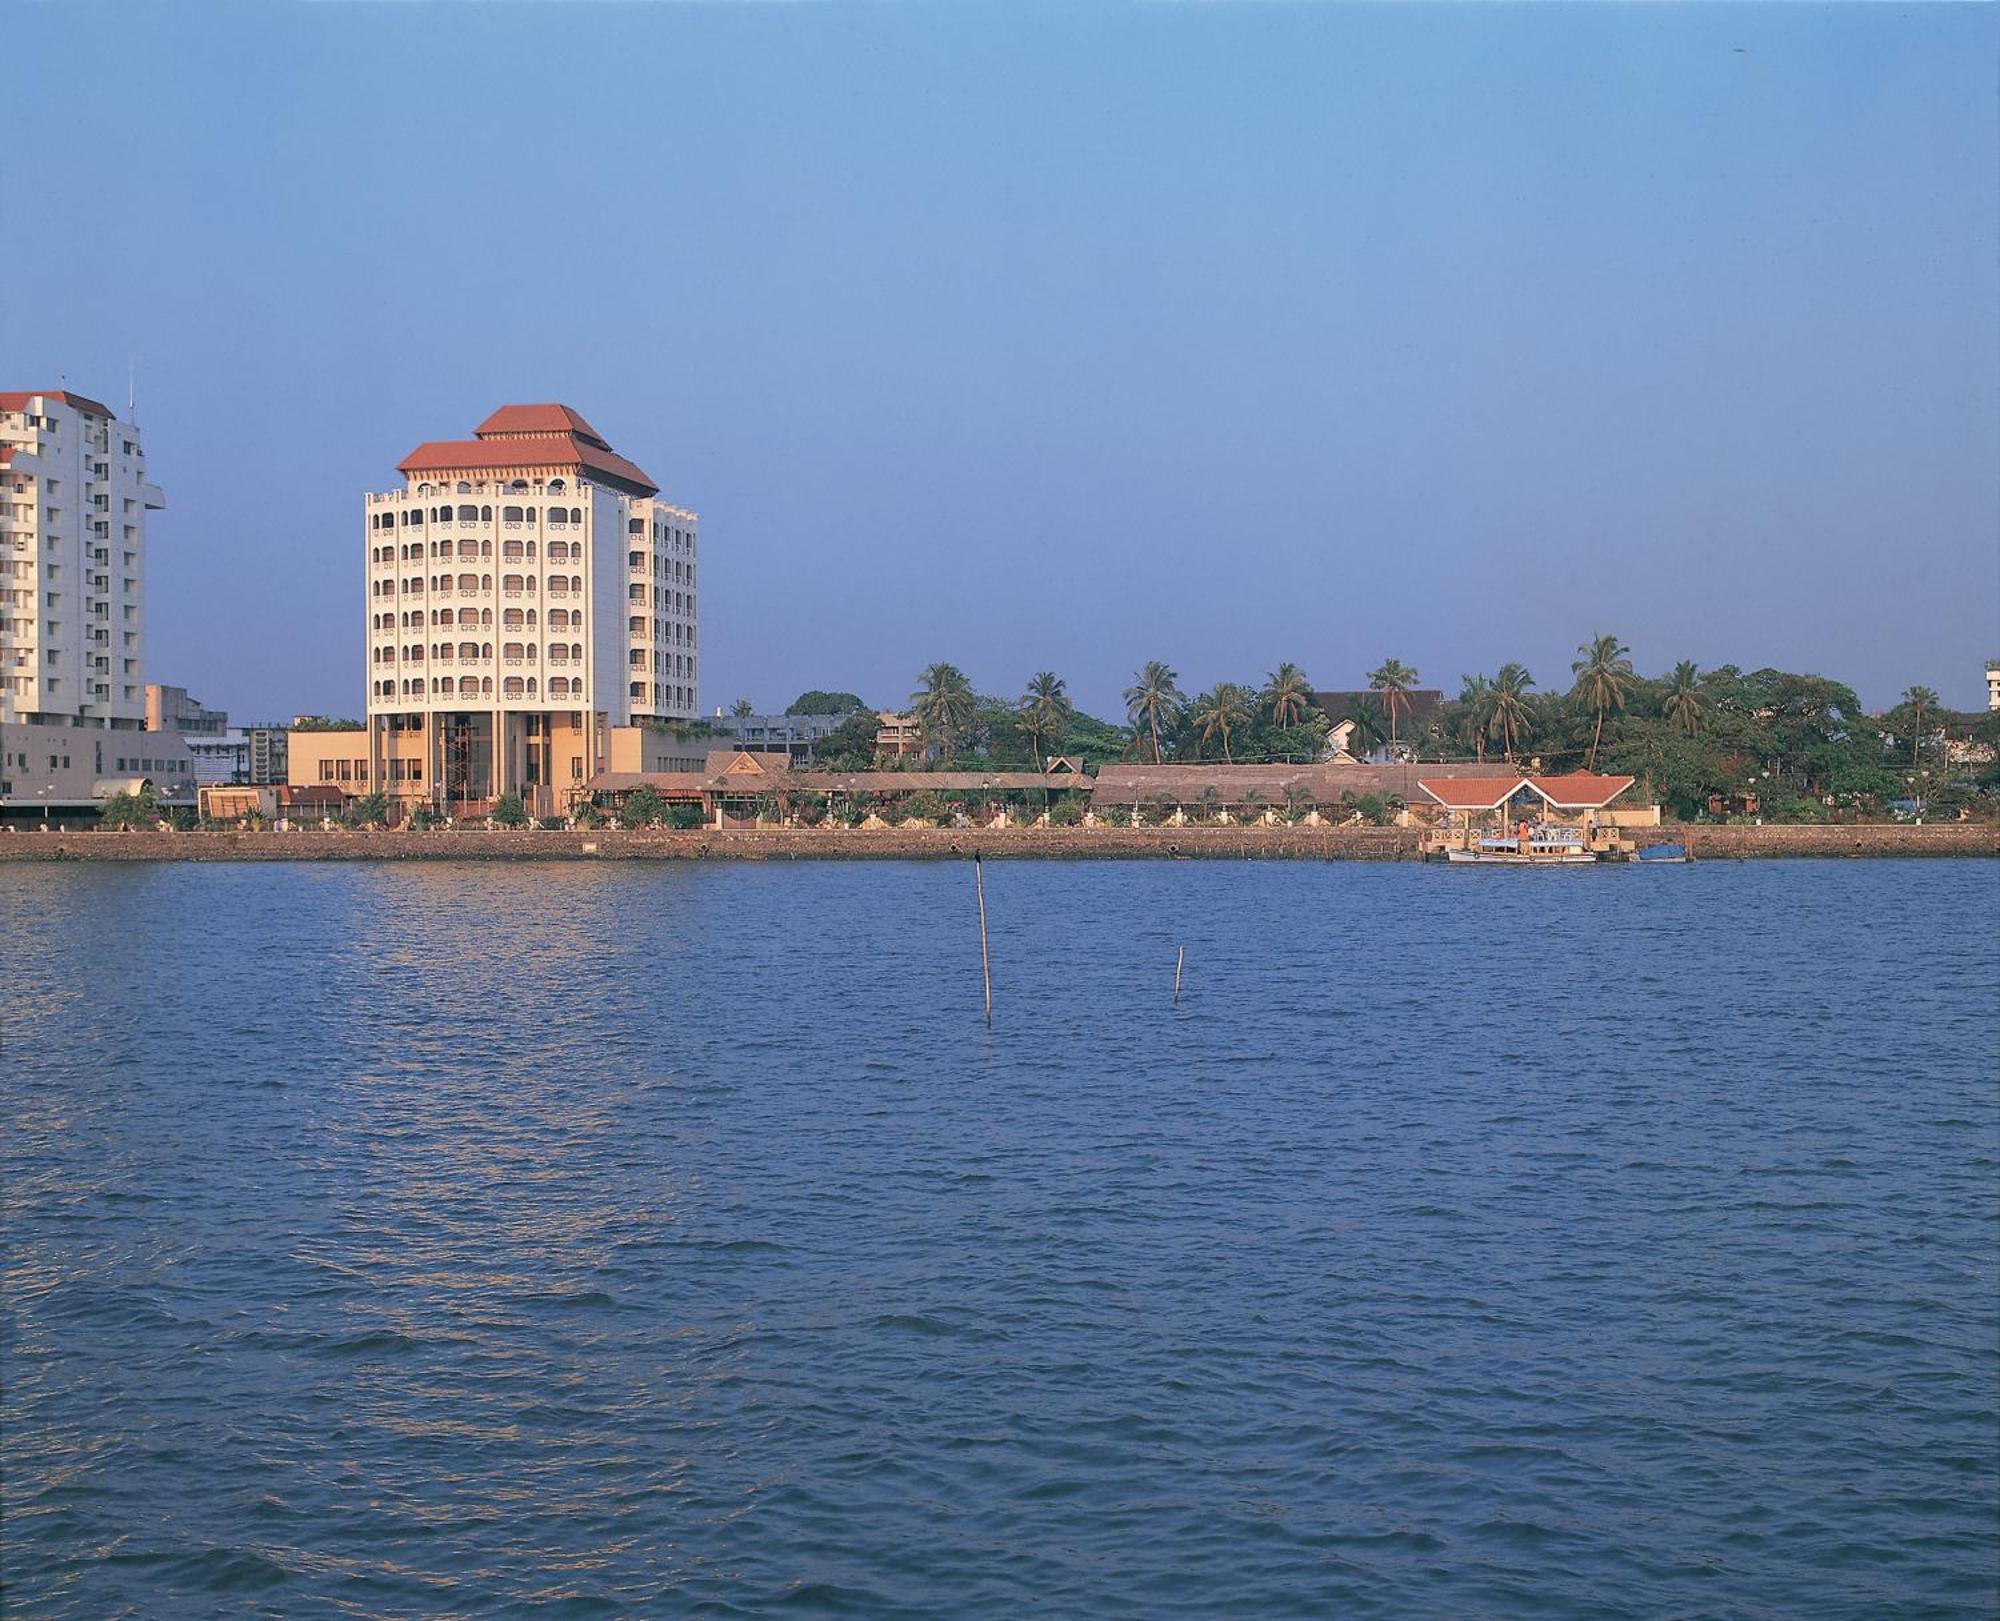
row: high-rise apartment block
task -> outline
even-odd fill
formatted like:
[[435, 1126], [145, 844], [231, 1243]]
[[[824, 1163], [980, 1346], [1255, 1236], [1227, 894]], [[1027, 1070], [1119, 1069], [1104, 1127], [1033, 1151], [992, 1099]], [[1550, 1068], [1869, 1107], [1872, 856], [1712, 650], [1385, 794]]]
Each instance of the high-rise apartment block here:
[[698, 543], [696, 515], [660, 499], [657, 485], [566, 405], [505, 405], [480, 424], [471, 439], [424, 442], [399, 463], [403, 488], [365, 497], [368, 648], [367, 779], [400, 799], [471, 805], [514, 791], [545, 811], [604, 766], [610, 730], [650, 721], [692, 720], [698, 710]]
[[138, 429], [93, 400], [65, 391], [0, 393], [0, 722], [139, 730], [143, 723], [145, 514], [165, 505], [160, 490], [147, 480]]

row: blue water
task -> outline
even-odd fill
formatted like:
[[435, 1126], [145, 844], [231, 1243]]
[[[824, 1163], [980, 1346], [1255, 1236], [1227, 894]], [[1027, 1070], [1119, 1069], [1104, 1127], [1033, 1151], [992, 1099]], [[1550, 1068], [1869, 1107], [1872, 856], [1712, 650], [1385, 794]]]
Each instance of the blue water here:
[[5, 1305], [0, 1421], [6, 1613], [26, 1617], [639, 1615], [1728, 1617], [1992, 1616], [2000, 1606], [2000, 863], [1839, 862], [1515, 872], [1397, 866], [1183, 862], [988, 865], [996, 1018], [983, 1028], [972, 874], [964, 865], [0, 867]]

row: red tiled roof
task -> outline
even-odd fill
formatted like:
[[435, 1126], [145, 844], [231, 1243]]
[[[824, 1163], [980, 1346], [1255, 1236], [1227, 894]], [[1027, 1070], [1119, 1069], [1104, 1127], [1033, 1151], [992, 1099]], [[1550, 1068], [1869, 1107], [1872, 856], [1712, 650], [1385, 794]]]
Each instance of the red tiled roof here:
[[87, 397], [68, 391], [31, 390], [27, 391], [0, 392], [0, 410], [25, 411], [29, 401], [36, 397], [61, 401], [78, 411], [112, 419], [114, 414], [108, 407]]
[[1577, 772], [1554, 776], [1527, 777], [1526, 783], [1556, 809], [1602, 808], [1632, 786], [1635, 780], [1632, 776], [1618, 776]]
[[608, 450], [608, 444], [575, 409], [558, 403], [502, 405], [475, 429], [475, 438], [486, 439], [511, 436], [573, 433]]
[[1468, 777], [1445, 779], [1428, 778], [1419, 780], [1418, 786], [1427, 796], [1448, 809], [1461, 810], [1491, 810], [1502, 804], [1518, 790], [1521, 779], [1512, 776], [1504, 778], [1486, 778]]
[[397, 465], [403, 474], [548, 470], [583, 471], [645, 497], [657, 494], [658, 487], [645, 472], [625, 458], [573, 432], [522, 435], [510, 438], [423, 442]]

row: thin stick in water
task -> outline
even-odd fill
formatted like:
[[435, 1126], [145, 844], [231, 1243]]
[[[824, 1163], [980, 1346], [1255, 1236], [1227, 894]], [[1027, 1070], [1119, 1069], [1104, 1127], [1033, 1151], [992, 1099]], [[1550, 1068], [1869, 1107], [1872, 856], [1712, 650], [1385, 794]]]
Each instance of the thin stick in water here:
[[1181, 989], [1182, 969], [1184, 961], [1185, 947], [1183, 945], [1177, 948], [1177, 959], [1174, 980], [1173, 1003], [1177, 1006]]
[[985, 1003], [985, 1022], [990, 1028], [992, 1015], [992, 998], [985, 904], [983, 893], [983, 863], [980, 855], [975, 854], [975, 880], [979, 914], [982, 963]]

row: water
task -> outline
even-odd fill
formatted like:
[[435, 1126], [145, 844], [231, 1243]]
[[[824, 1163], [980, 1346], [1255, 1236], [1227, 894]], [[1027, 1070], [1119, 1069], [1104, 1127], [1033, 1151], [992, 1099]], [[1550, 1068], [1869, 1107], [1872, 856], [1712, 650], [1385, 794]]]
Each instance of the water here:
[[[1310, 863], [990, 865], [996, 1021], [983, 1030], [971, 871], [963, 865], [0, 867], [4, 1157], [4, 1570], [8, 1613], [26, 1617], [638, 1615], [1099, 1616], [1991, 1616], [2000, 1604], [1995, 1240], [2000, 1240], [2000, 864], [1849, 861], [1522, 873]], [[1186, 944], [1186, 995], [1170, 1006], [1174, 947]]]

